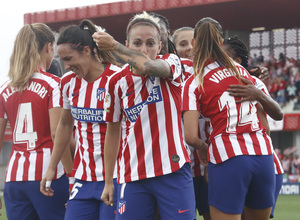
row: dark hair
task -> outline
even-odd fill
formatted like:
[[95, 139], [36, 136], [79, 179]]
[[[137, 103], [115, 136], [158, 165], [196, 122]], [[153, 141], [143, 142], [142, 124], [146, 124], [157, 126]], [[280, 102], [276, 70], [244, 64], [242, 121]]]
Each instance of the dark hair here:
[[248, 61], [249, 52], [246, 46], [243, 41], [238, 38], [238, 36], [233, 36], [235, 37], [231, 37], [224, 40], [223, 44], [226, 45], [230, 46], [234, 51], [235, 55], [236, 56], [231, 58], [235, 59], [238, 57], [240, 57], [242, 61], [241, 64], [245, 69], [249, 70]]
[[60, 77], [63, 75], [63, 70], [61, 66], [59, 61], [58, 60], [54, 58], [51, 63], [50, 67], [46, 70], [47, 72], [57, 76]]
[[[97, 46], [92, 37], [93, 34], [98, 31], [96, 27], [90, 20], [86, 19], [82, 21], [81, 22], [79, 26], [75, 25], [71, 25], [66, 27], [63, 27], [60, 31], [60, 33], [57, 41], [57, 45], [62, 44], [68, 44], [75, 50], [82, 52], [84, 48], [84, 46], [88, 46], [90, 48], [92, 56], [97, 59], [101, 59], [99, 60], [102, 61], [110, 63], [115, 63], [114, 58], [111, 52], [105, 51], [101, 51]], [[96, 50], [96, 55], [95, 53]]]
[[170, 27], [168, 19], [164, 16], [156, 13], [154, 12], [150, 12], [149, 14], [155, 17], [159, 18], [159, 19], [163, 24], [164, 22], [165, 28], [166, 26], [167, 31], [170, 31]]

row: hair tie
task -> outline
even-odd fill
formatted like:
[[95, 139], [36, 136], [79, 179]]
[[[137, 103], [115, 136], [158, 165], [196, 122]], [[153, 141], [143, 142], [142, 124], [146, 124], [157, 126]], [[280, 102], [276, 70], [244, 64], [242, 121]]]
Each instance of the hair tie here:
[[33, 32], [34, 30], [34, 29], [32, 25], [33, 24], [29, 24], [29, 25], [32, 30]]

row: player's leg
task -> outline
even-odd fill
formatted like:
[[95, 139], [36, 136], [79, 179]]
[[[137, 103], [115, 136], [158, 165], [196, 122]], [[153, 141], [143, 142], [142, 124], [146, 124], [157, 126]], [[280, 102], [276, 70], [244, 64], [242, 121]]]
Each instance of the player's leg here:
[[[114, 195], [114, 205], [112, 206], [108, 206], [102, 201], [100, 201], [100, 207], [99, 212], [100, 220], [114, 220], [116, 217], [116, 208], [118, 201], [117, 203], [118, 189], [117, 179], [114, 179], [113, 181], [115, 190]], [[100, 188], [101, 192], [102, 192], [104, 188], [105, 182], [101, 182], [102, 187]]]
[[36, 211], [31, 202], [27, 196], [26, 189], [26, 185], [31, 182], [6, 182], [4, 186], [4, 199], [6, 210], [6, 214], [8, 219], [12, 219], [25, 220], [29, 219], [34, 220], [38, 220], [39, 218]]
[[272, 209], [271, 213], [270, 218], [273, 218], [274, 216], [274, 212], [278, 196], [282, 186], [283, 178], [283, 174], [276, 174], [275, 176], [276, 180], [275, 187], [275, 192], [274, 196], [275, 202], [272, 208]]
[[189, 163], [186, 163], [182, 168], [177, 171], [173, 173], [157, 177], [152, 179], [150, 184], [151, 190], [155, 196], [159, 209], [160, 215], [162, 220], [166, 220], [170, 219], [174, 220], [178, 219], [179, 220], [185, 219], [186, 220], [191, 220], [196, 219], [195, 201], [195, 197], [191, 172]]
[[[35, 194], [31, 193], [27, 193], [34, 206], [38, 214], [40, 219], [46, 220], [57, 219], [57, 220], [61, 219], [63, 220], [65, 215], [65, 203], [67, 202], [69, 195], [69, 181], [67, 176], [63, 174], [59, 179], [55, 180], [52, 181], [51, 186], [51, 187], [54, 191], [54, 196], [52, 197], [47, 197], [40, 193], [38, 193], [39, 189]], [[32, 186], [34, 190], [39, 188], [40, 184], [40, 182], [35, 180]]]
[[251, 170], [253, 177], [250, 185], [248, 191], [245, 202], [245, 207], [244, 212], [245, 220], [255, 219], [260, 220], [265, 220], [269, 219], [272, 207], [274, 204], [275, 180], [274, 162], [272, 154], [265, 156], [260, 156], [252, 157]]
[[204, 220], [210, 220], [209, 208], [208, 201], [208, 185], [206, 181], [205, 180], [204, 176], [200, 176], [198, 177], [194, 177], [193, 179], [195, 195], [196, 207], [198, 211], [199, 215], [203, 216]]
[[149, 192], [145, 186], [149, 183], [149, 179], [142, 179], [144, 180], [135, 181], [127, 183], [119, 184], [118, 187], [118, 195], [116, 209], [117, 209], [117, 213], [116, 220], [130, 220], [134, 219], [153, 220], [155, 216], [155, 208], [156, 204], [154, 196]]
[[253, 209], [246, 207], [244, 209], [244, 220], [251, 220], [255, 219], [256, 220], [268, 220], [270, 216], [271, 210], [273, 208], [259, 209]]
[[209, 207], [210, 209], [210, 216], [212, 220], [240, 220], [241, 218], [241, 214], [235, 214], [225, 213], [219, 210], [213, 206], [210, 205]]
[[236, 219], [240, 219], [243, 212], [244, 204], [249, 185], [251, 181], [252, 177], [249, 168], [249, 156], [236, 156], [225, 161], [219, 164], [215, 164], [209, 163], [208, 168], [208, 184], [208, 198], [210, 207], [210, 211], [211, 219], [226, 219], [231, 218]]

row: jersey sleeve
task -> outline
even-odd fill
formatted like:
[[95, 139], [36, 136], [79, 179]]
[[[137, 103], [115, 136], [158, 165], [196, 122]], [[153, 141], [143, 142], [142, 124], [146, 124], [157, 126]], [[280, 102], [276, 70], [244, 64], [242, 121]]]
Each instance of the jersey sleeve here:
[[120, 99], [122, 92], [121, 94], [120, 83], [120, 74], [121, 73], [117, 72], [111, 76], [106, 85], [106, 91], [104, 103], [104, 120], [108, 122], [117, 122], [121, 120], [122, 111], [121, 104], [121, 99]]
[[70, 101], [69, 97], [70, 83], [72, 77], [70, 72], [68, 73], [66, 73], [62, 78], [60, 84], [60, 96], [61, 94], [60, 101], [60, 105], [65, 109], [70, 109]]
[[199, 100], [200, 98], [198, 86], [195, 79], [194, 78], [193, 74], [184, 84], [183, 86], [182, 99], [183, 103], [182, 107], [182, 111], [194, 110], [199, 111], [200, 111], [200, 104]]
[[161, 59], [165, 60], [169, 65], [171, 69], [173, 77], [172, 80], [178, 82], [181, 80], [182, 69], [180, 60], [178, 56], [174, 54], [165, 54]]
[[261, 90], [268, 96], [270, 96], [269, 92], [265, 84], [258, 78], [254, 76], [252, 76], [255, 80], [255, 84], [256, 88], [260, 89]]
[[52, 89], [50, 99], [49, 105], [49, 109], [57, 107], [61, 107], [60, 102], [60, 92], [59, 85], [60, 79], [58, 78], [57, 80], [53, 80], [50, 84], [50, 85]]

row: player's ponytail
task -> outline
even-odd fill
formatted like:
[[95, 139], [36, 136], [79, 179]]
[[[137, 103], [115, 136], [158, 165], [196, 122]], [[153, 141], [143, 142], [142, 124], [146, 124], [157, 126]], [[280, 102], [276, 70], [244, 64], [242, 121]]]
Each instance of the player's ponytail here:
[[223, 33], [221, 25], [215, 20], [209, 17], [199, 20], [195, 27], [194, 32], [194, 36], [195, 42], [193, 48], [193, 53], [194, 55], [193, 62], [195, 74], [195, 77], [198, 77], [199, 82], [199, 86], [202, 87], [203, 83], [204, 70], [206, 63], [212, 59], [218, 62], [220, 66], [225, 66], [233, 70], [237, 77], [240, 78], [240, 75], [232, 59], [222, 50], [221, 46], [223, 41], [222, 37]]
[[47, 25], [40, 23], [36, 23], [34, 24], [28, 24], [23, 26], [17, 35], [14, 44], [13, 50], [10, 59], [10, 65], [8, 75], [10, 79], [10, 85], [18, 91], [22, 92], [27, 85], [30, 79], [34, 73], [39, 71], [41, 61], [40, 54], [39, 54], [44, 47], [48, 42], [53, 44], [55, 39], [52, 31]]

